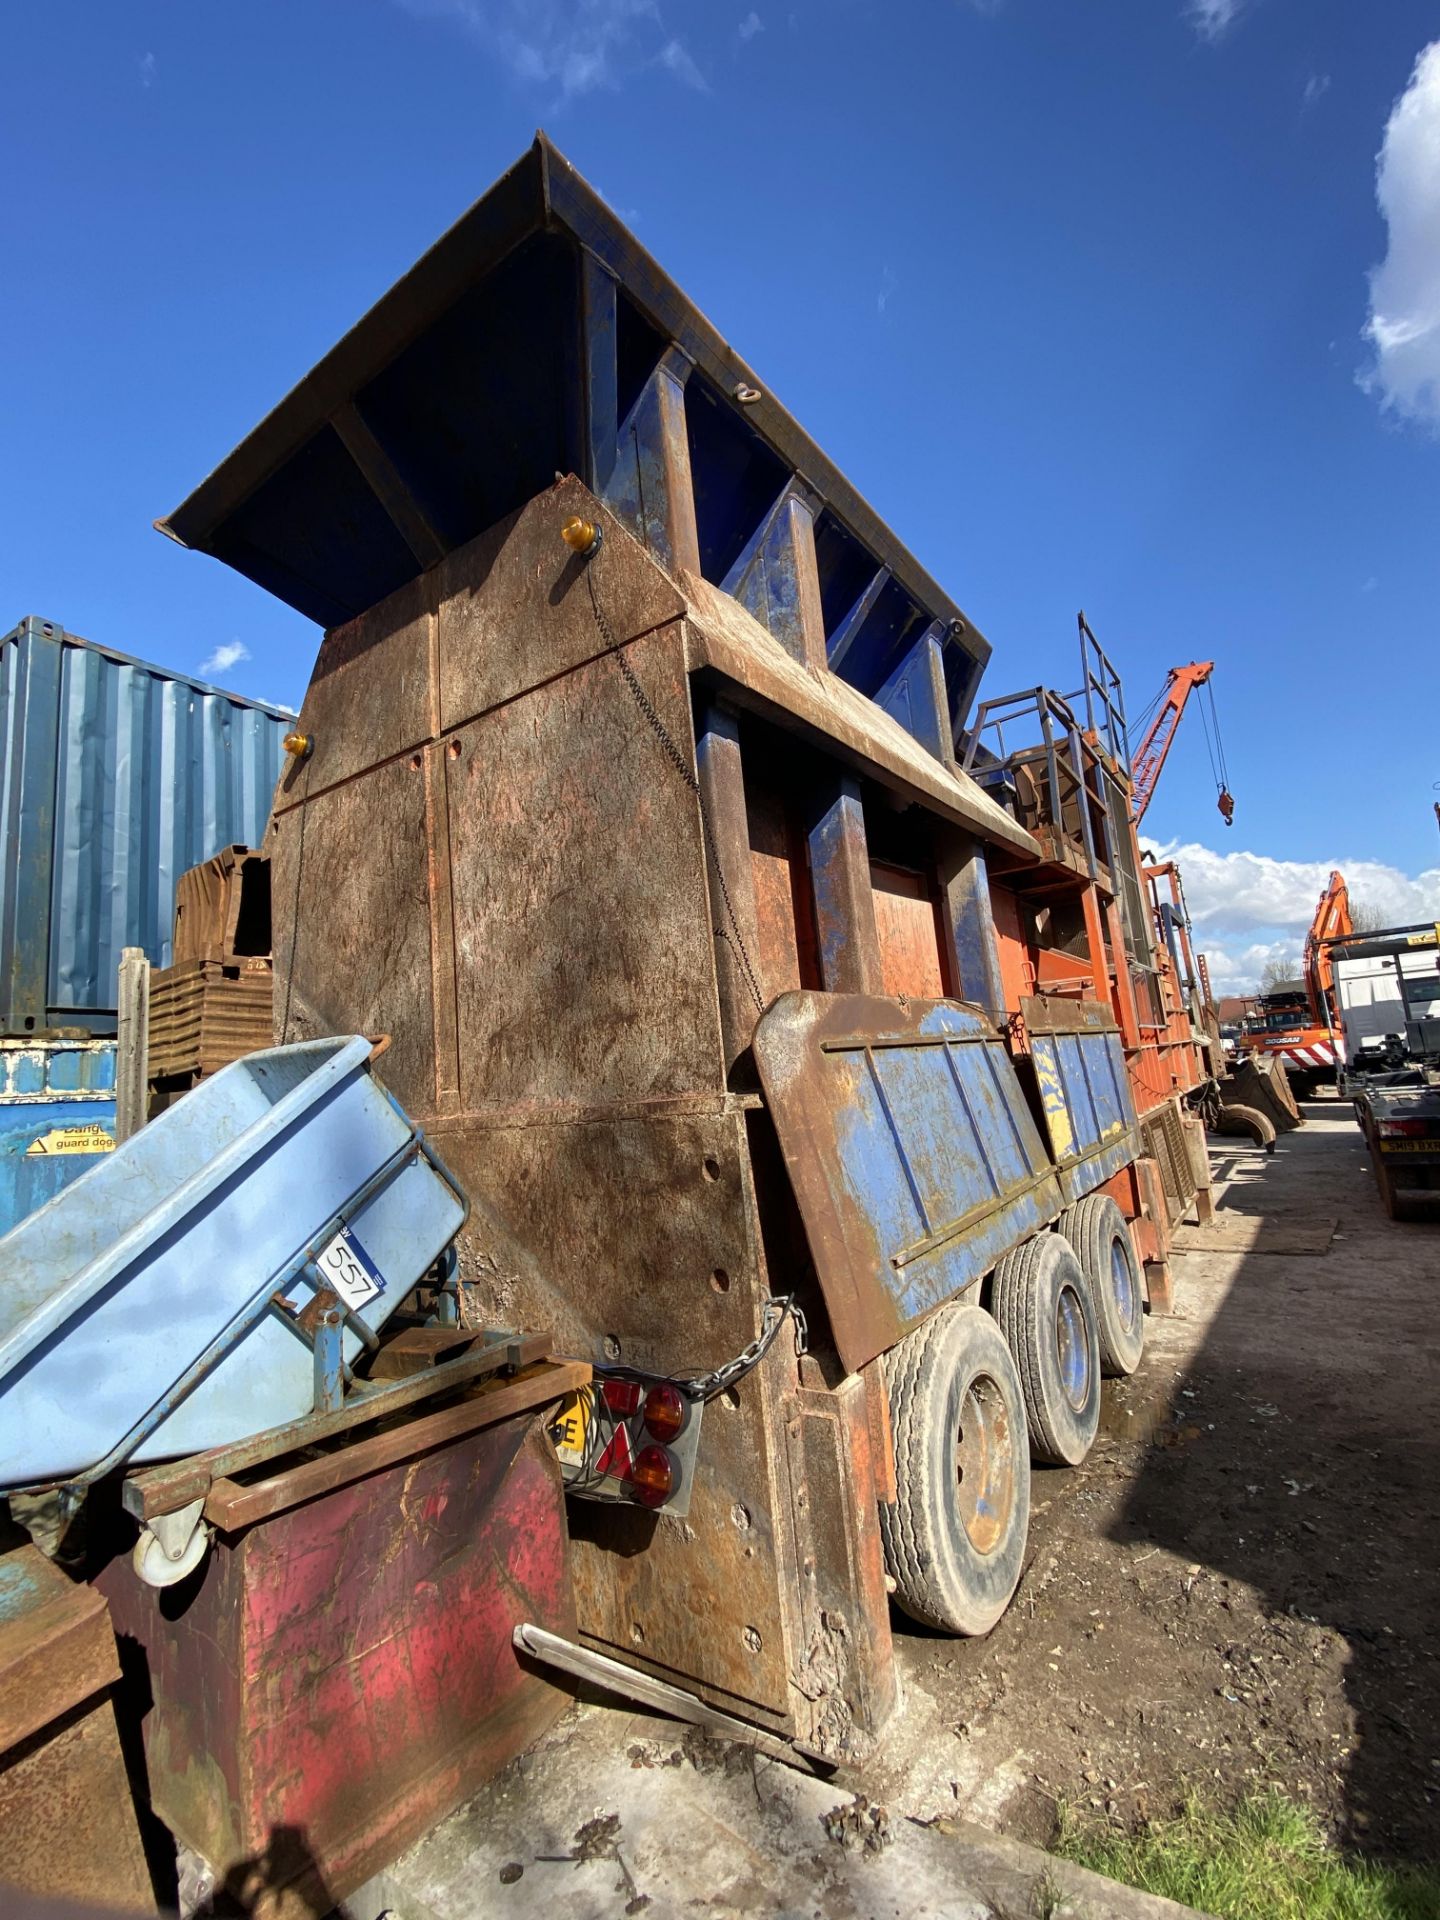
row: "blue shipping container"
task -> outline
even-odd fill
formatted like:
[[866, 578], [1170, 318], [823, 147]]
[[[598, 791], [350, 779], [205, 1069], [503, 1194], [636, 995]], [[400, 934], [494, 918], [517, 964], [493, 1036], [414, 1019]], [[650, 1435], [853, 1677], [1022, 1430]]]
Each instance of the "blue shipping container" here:
[[0, 1238], [113, 1150], [114, 1144], [116, 1043], [97, 1038], [54, 1042], [0, 1041]]
[[264, 834], [292, 715], [96, 646], [49, 622], [29, 617], [0, 641], [0, 1034], [22, 1036], [60, 1027], [114, 1032], [117, 968], [123, 947], [141, 946], [156, 966], [170, 965], [176, 881], [182, 872], [234, 843], [258, 845]]

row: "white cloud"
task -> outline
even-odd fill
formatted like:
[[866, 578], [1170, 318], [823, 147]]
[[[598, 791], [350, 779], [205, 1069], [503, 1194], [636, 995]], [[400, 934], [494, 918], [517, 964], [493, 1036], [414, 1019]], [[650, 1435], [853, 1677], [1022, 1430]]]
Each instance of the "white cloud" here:
[[1381, 914], [1386, 924], [1406, 924], [1440, 916], [1440, 867], [1410, 877], [1391, 865], [1371, 860], [1338, 857], [1332, 862], [1291, 861], [1239, 850], [1222, 854], [1195, 842], [1165, 847], [1162, 857], [1178, 862], [1195, 926], [1212, 926], [1233, 934], [1260, 931], [1299, 932], [1303, 937], [1333, 866], [1343, 873], [1352, 896]]
[[877, 294], [877, 311], [883, 315], [890, 299], [898, 285], [898, 280], [892, 269], [887, 265], [883, 270], [880, 284]]
[[562, 100], [619, 84], [625, 73], [647, 65], [661, 65], [684, 84], [706, 90], [705, 78], [681, 42], [664, 34], [658, 0], [396, 0], [411, 15], [450, 20], [524, 83], [558, 87]]
[[1329, 90], [1331, 83], [1331, 75], [1311, 73], [1305, 81], [1302, 96], [1302, 106], [1308, 108], [1318, 103]]
[[671, 39], [662, 49], [658, 57], [659, 63], [685, 84], [699, 91], [708, 91], [708, 84], [692, 57], [680, 41]]
[[1375, 350], [1374, 363], [1361, 375], [1361, 383], [1394, 412], [1440, 427], [1440, 43], [1438, 39], [1421, 51], [1406, 89], [1390, 113], [1377, 162], [1376, 197], [1389, 232], [1386, 258], [1370, 275], [1370, 315], [1363, 333]]
[[738, 32], [741, 42], [748, 42], [764, 30], [763, 22], [757, 12], [753, 10], [739, 23]]
[[203, 678], [216, 678], [228, 674], [233, 668], [251, 657], [248, 649], [241, 641], [218, 644], [206, 660], [202, 662], [198, 671]]
[[1247, 0], [1187, 0], [1186, 15], [1201, 38], [1216, 42], [1224, 35], [1243, 9]]
[[146, 52], [137, 63], [142, 88], [148, 89], [152, 87], [156, 78], [157, 68], [156, 55], [152, 52]]
[[1208, 946], [1197, 930], [1198, 949], [1206, 954], [1207, 968], [1215, 997], [1248, 996], [1256, 992], [1267, 965], [1294, 966], [1302, 949], [1294, 938], [1262, 943], [1253, 943], [1239, 952], [1233, 953], [1212, 941]]
[[1332, 862], [1292, 861], [1240, 850], [1221, 853], [1194, 842], [1154, 846], [1157, 857], [1178, 863], [1199, 949], [1206, 952], [1214, 988], [1237, 992], [1252, 991], [1267, 960], [1296, 961], [1332, 867], [1343, 872], [1352, 900], [1377, 914], [1385, 925], [1415, 924], [1440, 917], [1440, 866], [1411, 877], [1387, 863], [1339, 856]]

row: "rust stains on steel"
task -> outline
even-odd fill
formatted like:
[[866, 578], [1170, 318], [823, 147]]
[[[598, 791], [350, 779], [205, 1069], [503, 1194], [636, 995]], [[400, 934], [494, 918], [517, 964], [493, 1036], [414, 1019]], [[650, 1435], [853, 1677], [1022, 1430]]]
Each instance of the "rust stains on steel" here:
[[548, 1728], [566, 1706], [565, 1694], [515, 1661], [510, 1640], [522, 1620], [573, 1636], [574, 1624], [560, 1474], [546, 1443], [526, 1412], [217, 1538], [189, 1606], [171, 1620], [160, 1595], [135, 1580], [124, 1558], [100, 1576], [120, 1628], [145, 1648], [153, 1702], [143, 1724], [151, 1805], [179, 1840], [200, 1852], [233, 1890], [289, 1913], [323, 1915]]

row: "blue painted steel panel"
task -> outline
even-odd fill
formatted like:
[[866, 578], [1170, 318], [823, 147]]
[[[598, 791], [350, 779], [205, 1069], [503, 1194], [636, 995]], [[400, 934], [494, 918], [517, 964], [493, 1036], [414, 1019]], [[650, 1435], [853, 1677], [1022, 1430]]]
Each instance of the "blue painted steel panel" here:
[[883, 1351], [924, 1314], [983, 1277], [1003, 1252], [1052, 1220], [1063, 1204], [1058, 1182], [1002, 1038], [975, 1010], [946, 1002], [896, 1002], [860, 996], [790, 993], [775, 1003], [757, 1026], [754, 1050], [842, 1357], [851, 1371]]
[[[115, 1116], [114, 1093], [106, 1097], [87, 1096], [66, 1100], [0, 1104], [0, 1236], [5, 1235], [113, 1152]], [[85, 1139], [108, 1139], [112, 1146], [80, 1151]]]
[[[0, 1241], [0, 1486], [39, 1485], [90, 1470], [124, 1444], [126, 1459], [158, 1459], [236, 1441], [309, 1412], [316, 1387], [311, 1347], [272, 1297], [280, 1289], [301, 1308], [316, 1294], [313, 1265], [342, 1220], [386, 1282], [383, 1292], [355, 1303], [358, 1317], [377, 1328], [449, 1243], [465, 1218], [465, 1203], [434, 1170], [411, 1123], [369, 1073], [370, 1042], [343, 1037], [254, 1053], [205, 1081]], [[353, 1361], [361, 1342], [347, 1327], [344, 1357]], [[137, 1437], [137, 1424], [154, 1415], [153, 1429]], [[212, 1369], [195, 1378], [207, 1355]]]
[[141, 946], [157, 966], [170, 965], [176, 881], [182, 872], [232, 843], [258, 844], [265, 830], [291, 715], [81, 641], [52, 623], [28, 618], [0, 643], [0, 1032], [19, 1034], [72, 1025], [113, 1031], [117, 967], [124, 946]]
[[79, 1040], [62, 1042], [0, 1042], [0, 1237], [95, 1165], [111, 1148], [100, 1142], [114, 1140], [116, 1046], [112, 1040]]
[[1067, 1200], [1073, 1200], [1103, 1184], [1135, 1156], [1136, 1113], [1118, 1031], [1032, 1033], [1030, 1046], [1053, 1156], [1063, 1175]]
[[945, 631], [943, 623], [935, 622], [920, 636], [873, 697], [877, 705], [894, 718], [944, 765], [954, 767], [954, 756], [949, 706], [947, 700], [942, 648]]

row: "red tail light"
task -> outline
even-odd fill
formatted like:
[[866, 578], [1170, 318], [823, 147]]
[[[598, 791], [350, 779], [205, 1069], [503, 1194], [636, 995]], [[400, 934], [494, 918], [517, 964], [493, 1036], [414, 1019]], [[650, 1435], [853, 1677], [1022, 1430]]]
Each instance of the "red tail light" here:
[[616, 1378], [606, 1378], [601, 1383], [601, 1392], [605, 1406], [608, 1411], [623, 1418], [633, 1415], [640, 1407], [643, 1389], [640, 1381]]
[[665, 1447], [653, 1444], [643, 1448], [635, 1458], [630, 1475], [630, 1491], [635, 1501], [649, 1508], [659, 1508], [670, 1498], [678, 1481], [678, 1474], [672, 1457]]
[[644, 1411], [644, 1423], [650, 1435], [657, 1441], [665, 1442], [675, 1439], [685, 1424], [686, 1408], [684, 1397], [678, 1388], [670, 1383], [662, 1383], [652, 1388], [646, 1397]]
[[1429, 1130], [1428, 1122], [1422, 1118], [1384, 1120], [1378, 1121], [1378, 1132], [1381, 1137], [1423, 1137]]

